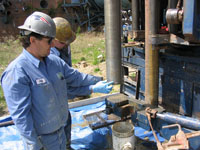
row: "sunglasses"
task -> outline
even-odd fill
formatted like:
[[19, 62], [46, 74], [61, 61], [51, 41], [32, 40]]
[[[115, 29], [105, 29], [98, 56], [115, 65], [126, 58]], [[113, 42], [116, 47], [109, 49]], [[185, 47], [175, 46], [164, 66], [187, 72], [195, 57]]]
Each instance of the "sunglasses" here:
[[49, 45], [53, 42], [51, 41], [55, 38], [49, 37], [42, 37], [48, 39], [48, 41], [47, 41]]
[[50, 38], [49, 37], [48, 44], [51, 44], [53, 39], [55, 38]]

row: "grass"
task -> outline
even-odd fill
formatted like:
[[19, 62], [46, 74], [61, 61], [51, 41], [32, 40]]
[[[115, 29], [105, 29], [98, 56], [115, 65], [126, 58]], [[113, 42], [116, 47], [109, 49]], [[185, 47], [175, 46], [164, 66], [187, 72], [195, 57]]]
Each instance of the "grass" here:
[[99, 72], [100, 70], [100, 68], [96, 68], [95, 67], [94, 72]]
[[[82, 72], [92, 74], [92, 75], [103, 76], [105, 80], [106, 79], [106, 75], [105, 70], [106, 69], [105, 64], [105, 43], [104, 34], [102, 33], [81, 33], [83, 34], [78, 34], [77, 38], [71, 45], [72, 52], [71, 50], [72, 56], [72, 64], [77, 64], [79, 63], [79, 65], [81, 61], [86, 61], [89, 65], [89, 67], [83, 68], [78, 67], [78, 70]], [[120, 86], [118, 85], [114, 85], [113, 90], [110, 92], [113, 93], [119, 92], [120, 88]], [[94, 93], [89, 97], [95, 97], [105, 95], [105, 94], [98, 93]], [[77, 66], [75, 65], [75, 66], [73, 65], [75, 67]]]
[[[21, 53], [22, 49], [22, 47], [18, 39], [16, 40], [12, 37], [8, 37], [10, 38], [5, 38], [3, 43], [2, 41], [0, 44], [0, 75], [1, 75], [9, 63], [13, 60]], [[0, 116], [2, 116], [5, 112], [6, 114], [5, 110], [6, 108], [6, 104], [3, 93], [1, 86], [0, 89]]]
[[19, 41], [20, 40], [14, 40], [12, 37], [4, 40], [7, 42], [1, 42], [0, 45], [0, 74], [2, 74], [2, 73], [9, 63], [13, 60], [21, 53], [22, 49], [22, 47]]
[[87, 61], [89, 64], [98, 65], [101, 61], [102, 60], [97, 57], [101, 55], [105, 58], [105, 44], [104, 35], [101, 33], [83, 33], [78, 35], [76, 41], [71, 44], [72, 54], [72, 64], [76, 64], [79, 63], [84, 60], [88, 60]]
[[1, 86], [0, 87], [0, 116], [1, 116], [7, 113], [6, 110], [6, 106], [7, 108], [6, 104], [3, 94], [3, 92]]

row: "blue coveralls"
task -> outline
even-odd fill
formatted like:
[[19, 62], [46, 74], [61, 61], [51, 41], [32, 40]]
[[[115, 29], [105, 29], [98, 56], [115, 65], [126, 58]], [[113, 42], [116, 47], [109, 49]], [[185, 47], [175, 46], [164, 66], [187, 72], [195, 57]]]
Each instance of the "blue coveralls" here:
[[[71, 54], [71, 49], [70, 45], [66, 47], [59, 51], [56, 47], [52, 47], [50, 53], [55, 55], [59, 57], [65, 61], [68, 65], [72, 67]], [[74, 90], [73, 89], [72, 87], [68, 86], [68, 90], [72, 90], [73, 90], [73, 92], [72, 94], [72, 92], [68, 92], [68, 98], [71, 99], [75, 98], [76, 96], [80, 96], [87, 95], [87, 93], [85, 93], [85, 88], [88, 88], [83, 86], [78, 89], [74, 89]], [[71, 115], [69, 111], [69, 113], [66, 127], [65, 128], [65, 132], [67, 140], [67, 147], [70, 147], [71, 141], [71, 126], [72, 122], [71, 119]], [[102, 78], [100, 77], [95, 76], [91, 76], [91, 79], [89, 83], [88, 81], [88, 85], [91, 85], [97, 83], [97, 82], [102, 80]]]
[[71, 47], [69, 44], [68, 46], [63, 48], [63, 49], [59, 51], [56, 47], [51, 47], [51, 49], [50, 53], [55, 55], [59, 57], [65, 61], [70, 67], [72, 67], [71, 52]]
[[64, 130], [68, 117], [67, 85], [68, 85], [74, 88], [77, 88], [81, 86], [85, 86], [85, 93], [91, 94], [91, 86], [88, 85], [88, 82], [91, 82], [91, 76], [86, 74], [81, 73], [74, 69], [68, 66], [63, 60], [58, 57], [54, 55], [50, 55], [44, 58], [44, 61], [40, 61], [24, 49], [22, 53], [12, 62], [9, 65], [3, 73], [1, 79], [1, 83], [4, 93], [8, 108], [11, 116], [24, 142], [27, 149], [36, 150], [40, 149], [43, 145], [46, 149], [51, 150], [66, 150], [66, 140]]
[[[65, 48], [60, 51], [58, 50], [54, 47], [52, 47], [50, 53], [55, 55], [59, 57], [65, 61], [70, 67], [72, 67], [71, 54], [70, 46], [69, 46]], [[88, 88], [83, 86], [78, 89], [76, 89], [72, 87], [68, 86], [68, 90], [71, 90], [68, 93], [68, 98], [71, 99], [75, 98], [77, 96], [85, 96], [88, 94], [86, 93], [85, 92], [85, 88]], [[90, 75], [90, 82], [89, 80], [87, 85], [90, 85], [95, 84], [103, 79], [101, 78], [103, 77], [94, 76]]]

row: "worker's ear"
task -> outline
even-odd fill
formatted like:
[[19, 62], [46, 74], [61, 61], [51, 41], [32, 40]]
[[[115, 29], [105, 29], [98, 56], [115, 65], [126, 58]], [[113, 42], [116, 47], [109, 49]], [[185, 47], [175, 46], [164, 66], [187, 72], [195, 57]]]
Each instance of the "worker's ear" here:
[[30, 42], [31, 44], [35, 42], [36, 38], [34, 36], [30, 36]]

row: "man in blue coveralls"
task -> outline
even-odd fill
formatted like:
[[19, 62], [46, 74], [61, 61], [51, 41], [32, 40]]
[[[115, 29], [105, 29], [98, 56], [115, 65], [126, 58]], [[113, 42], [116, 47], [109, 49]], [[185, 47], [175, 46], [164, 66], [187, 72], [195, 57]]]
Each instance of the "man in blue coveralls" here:
[[[29, 150], [38, 150], [42, 149], [49, 150], [66, 150], [66, 138], [64, 129], [68, 118], [68, 110], [67, 93], [72, 92], [78, 88], [83, 86], [87, 87], [86, 91], [89, 95], [93, 92], [108, 93], [112, 90], [112, 82], [101, 81], [92, 85], [87, 85], [90, 80], [90, 75], [81, 73], [67, 65], [63, 60], [56, 56], [50, 54], [50, 47], [52, 47], [52, 41], [55, 36], [56, 32], [55, 24], [49, 15], [39, 12], [35, 12], [27, 17], [23, 25], [18, 27], [21, 31], [21, 41], [24, 48], [22, 53], [12, 62], [9, 65], [3, 73], [1, 79], [1, 83], [9, 111], [14, 123], [22, 138], [26, 149]], [[70, 91], [67, 91], [67, 86], [71, 86]]]
[[[54, 47], [51, 47], [50, 53], [55, 55], [59, 57], [65, 61], [70, 67], [72, 67], [71, 54], [71, 48], [70, 44], [76, 39], [76, 35], [75, 34], [72, 30], [70, 23], [64, 18], [60, 17], [54, 17], [53, 20], [56, 26], [56, 34], [55, 39], [51, 42], [53, 42]], [[67, 150], [74, 150], [70, 147], [71, 141], [71, 115], [69, 110], [67, 125], [65, 128], [65, 132], [67, 140]], [[87, 86], [83, 86], [73, 91], [73, 93], [68, 92], [68, 99], [72, 99], [78, 96], [87, 96], [88, 93], [85, 92], [87, 88]], [[93, 76], [92, 75], [88, 77], [90, 77], [90, 82], [89, 80], [88, 85], [92, 85], [102, 80], [102, 78], [101, 77]], [[68, 91], [72, 91], [70, 90], [71, 88], [73, 89], [73, 87], [68, 86]]]
[[[50, 53], [55, 55], [59, 57], [65, 61], [70, 67], [72, 67], [71, 52], [71, 48], [70, 44], [76, 39], [76, 35], [75, 34], [72, 30], [70, 23], [65, 19], [61, 17], [54, 17], [53, 20], [56, 26], [56, 34], [55, 39], [51, 42], [53, 42], [54, 47], [51, 47], [50, 52]], [[86, 96], [85, 90], [83, 86], [81, 90], [80, 89], [76, 91], [74, 89], [73, 93], [68, 93], [68, 98], [71, 99], [75, 98], [77, 96]], [[88, 85], [96, 83], [102, 80], [102, 77], [92, 76], [91, 74], [90, 78], [91, 76], [90, 82], [88, 82]]]

